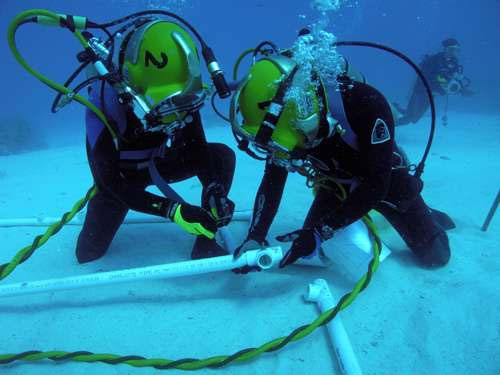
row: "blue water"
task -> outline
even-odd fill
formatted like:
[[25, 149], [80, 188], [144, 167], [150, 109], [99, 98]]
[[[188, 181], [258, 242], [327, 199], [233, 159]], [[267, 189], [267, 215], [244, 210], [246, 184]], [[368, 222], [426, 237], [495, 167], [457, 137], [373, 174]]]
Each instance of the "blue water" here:
[[[484, 0], [473, 5], [463, 1], [450, 0], [438, 1], [416, 1], [378, 0], [354, 1], [348, 0], [338, 13], [331, 13], [330, 31], [341, 40], [365, 40], [385, 44], [401, 51], [418, 63], [424, 54], [439, 52], [441, 40], [452, 36], [462, 43], [461, 61], [476, 93], [473, 98], [453, 98], [449, 109], [497, 112], [500, 108], [500, 72], [498, 68], [500, 36], [498, 23], [500, 19], [500, 1]], [[318, 13], [313, 11], [306, 0], [274, 1], [237, 1], [225, 0], [210, 2], [200, 0], [184, 1], [163, 1], [167, 8], [180, 9], [180, 14], [197, 27], [214, 50], [225, 72], [231, 72], [233, 63], [240, 52], [268, 38], [284, 48], [290, 46], [295, 39], [297, 31], [317, 19]], [[42, 85], [35, 82], [12, 58], [4, 39], [0, 46], [2, 66], [0, 73], [5, 88], [1, 93], [2, 103], [13, 113], [21, 113], [30, 120], [46, 119], [52, 123], [64, 123], [64, 130], [68, 128], [67, 122], [81, 113], [81, 108], [71, 106], [55, 117], [47, 113], [53, 94]], [[23, 28], [18, 35], [19, 48], [30, 63], [58, 82], [63, 81], [74, 69], [79, 46], [70, 34], [62, 30], [29, 25]], [[99, 23], [146, 8], [152, 1], [89, 0], [84, 3], [75, 0], [60, 2], [56, 0], [28, 1], [3, 0], [0, 5], [0, 30], [6, 30], [11, 19], [19, 12], [32, 7], [47, 8], [63, 13], [82, 14]], [[390, 55], [378, 51], [355, 47], [346, 47], [341, 50], [368, 78], [371, 83], [390, 96], [404, 103], [414, 81], [414, 73], [407, 65]]]

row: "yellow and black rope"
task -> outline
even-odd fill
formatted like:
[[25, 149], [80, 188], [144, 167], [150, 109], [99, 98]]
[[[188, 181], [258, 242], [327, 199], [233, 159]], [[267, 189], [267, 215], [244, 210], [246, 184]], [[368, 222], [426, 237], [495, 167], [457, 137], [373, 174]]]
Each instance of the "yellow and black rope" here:
[[19, 265], [31, 257], [37, 248], [41, 247], [49, 238], [59, 232], [66, 223], [72, 220], [75, 215], [84, 208], [87, 203], [97, 191], [97, 187], [92, 186], [87, 192], [84, 198], [81, 199], [75, 203], [71, 211], [67, 212], [62, 215], [61, 220], [49, 226], [43, 235], [39, 235], [35, 237], [31, 244], [22, 249], [14, 256], [10, 262], [0, 265], [0, 280], [4, 279]]
[[[219, 368], [233, 362], [241, 362], [250, 360], [264, 353], [277, 351], [292, 342], [302, 339], [319, 327], [328, 323], [342, 310], [349, 306], [360, 292], [368, 286], [378, 266], [381, 242], [371, 217], [367, 216], [362, 219], [368, 227], [372, 235], [374, 243], [374, 256], [369, 264], [367, 273], [358, 281], [352, 291], [346, 294], [340, 299], [335, 307], [325, 312], [310, 324], [302, 326], [296, 329], [287, 336], [275, 339], [256, 348], [246, 348], [230, 355], [215, 356], [203, 359], [185, 358], [177, 360], [159, 359], [151, 359], [134, 355], [122, 356], [111, 354], [97, 354], [86, 351], [69, 352], [59, 351], [31, 351], [15, 354], [0, 354], [0, 366], [18, 361], [33, 362], [48, 359], [56, 362], [71, 361], [91, 363], [98, 362], [114, 365], [119, 364], [124, 364], [135, 367], [149, 367], [164, 370], [172, 369], [187, 370], [196, 370], [204, 368]], [[78, 212], [78, 208], [94, 195], [96, 190], [92, 188], [83, 199], [76, 203], [72, 211], [62, 216], [69, 220]], [[44, 242], [38, 241], [39, 246]]]
[[[246, 348], [230, 355], [215, 356], [203, 359], [185, 358], [177, 360], [161, 359], [153, 359], [135, 355], [122, 356], [111, 354], [94, 353], [87, 351], [66, 352], [62, 351], [37, 351], [33, 350], [15, 354], [0, 354], [0, 365], [4, 365], [19, 361], [31, 362], [43, 360], [51, 360], [56, 362], [71, 361], [91, 363], [98, 362], [114, 365], [119, 364], [124, 364], [135, 367], [149, 367], [162, 370], [174, 369], [183, 370], [196, 370], [204, 368], [219, 368], [233, 362], [241, 362], [250, 360], [262, 354], [279, 350], [290, 343], [304, 338], [320, 326], [327, 324], [343, 309], [349, 306], [360, 292], [368, 286], [378, 266], [381, 246], [381, 242], [372, 219], [368, 215], [362, 218], [372, 235], [373, 243], [373, 257], [368, 267], [367, 273], [358, 281], [352, 291], [346, 294], [340, 299], [335, 307], [325, 312], [310, 324], [299, 327], [285, 337], [278, 338], [255, 348]], [[78, 213], [97, 192], [97, 188], [93, 185], [81, 200], [75, 203], [71, 211], [65, 213], [59, 222], [52, 224], [43, 235], [37, 236], [31, 245], [24, 248], [9, 262], [0, 266], [0, 280], [6, 278], [17, 266], [25, 261], [53, 235], [57, 232]], [[330, 184], [334, 182], [338, 189], [336, 196], [342, 200], [346, 198], [346, 192], [342, 185], [330, 178], [315, 176], [312, 186], [315, 190], [322, 188], [337, 190]]]

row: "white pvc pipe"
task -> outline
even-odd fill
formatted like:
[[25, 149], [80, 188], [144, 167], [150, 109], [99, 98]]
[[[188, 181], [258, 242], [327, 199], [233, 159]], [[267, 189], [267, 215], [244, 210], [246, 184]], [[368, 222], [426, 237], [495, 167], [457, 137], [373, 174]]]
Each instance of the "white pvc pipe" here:
[[[301, 258], [294, 263], [298, 265], [325, 267], [329, 267], [333, 264], [337, 265], [342, 271], [356, 278], [360, 277], [366, 273], [369, 263], [373, 256], [373, 241], [368, 229], [362, 221], [358, 220], [348, 226], [336, 231], [334, 237], [329, 241], [322, 243], [322, 253], [310, 258]], [[381, 262], [390, 255], [391, 251], [382, 241], [382, 246], [379, 261]]]
[[73, 277], [38, 281], [17, 283], [8, 285], [0, 286], [0, 297], [14, 296], [80, 288], [136, 281], [161, 279], [195, 275], [229, 270], [246, 266], [258, 266], [263, 269], [268, 269], [278, 264], [283, 256], [281, 247], [270, 247], [260, 250], [248, 251], [236, 260], [230, 255], [154, 266], [124, 270], [97, 273]]
[[[338, 361], [339, 367], [343, 375], [362, 375], [362, 372], [351, 345], [349, 338], [338, 313], [335, 318], [327, 324], [328, 332]], [[336, 303], [329, 289], [328, 285], [324, 279], [316, 279], [313, 283], [309, 284], [308, 293], [304, 296], [306, 301], [315, 302], [317, 303], [321, 312], [322, 313], [336, 306]]]
[[[34, 226], [44, 227], [49, 226], [61, 220], [59, 217], [33, 217], [31, 218], [20, 218], [0, 219], [0, 227]], [[164, 218], [150, 215], [131, 215], [124, 220], [124, 224], [137, 224], [160, 223], [169, 223], [170, 221]], [[232, 220], [239, 221], [246, 221], [250, 220], [252, 212], [247, 210], [245, 211], [235, 211]], [[83, 225], [85, 217], [85, 212], [80, 212], [69, 222], [65, 225]]]

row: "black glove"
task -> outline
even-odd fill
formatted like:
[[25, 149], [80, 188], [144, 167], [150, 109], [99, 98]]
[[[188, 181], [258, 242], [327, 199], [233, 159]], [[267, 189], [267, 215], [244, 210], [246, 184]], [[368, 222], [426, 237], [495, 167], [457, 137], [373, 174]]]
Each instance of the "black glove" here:
[[211, 215], [215, 218], [218, 227], [222, 227], [228, 225], [232, 218], [234, 212], [235, 204], [228, 198], [224, 188], [218, 183], [215, 182], [210, 184], [207, 188], [206, 193], [208, 205], [210, 209]]
[[[244, 253], [249, 250], [255, 250], [265, 248], [269, 246], [268, 241], [264, 239], [260, 241], [252, 239], [248, 236], [241, 245], [236, 248], [233, 254], [233, 259], [238, 259]], [[239, 274], [246, 274], [255, 271], [260, 272], [261, 268], [257, 266], [249, 266], [247, 265], [242, 267], [233, 269], [232, 272]]]
[[208, 211], [200, 207], [194, 206], [184, 203], [179, 203], [175, 202], [171, 206], [168, 212], [168, 217], [182, 228], [189, 233], [196, 235], [203, 235], [210, 239], [213, 239], [217, 230], [217, 223]]
[[279, 268], [282, 268], [293, 263], [298, 259], [302, 257], [313, 257], [319, 250], [322, 243], [322, 239], [319, 232], [314, 229], [301, 229], [276, 237], [277, 240], [281, 242], [289, 242], [293, 241], [292, 245], [280, 262]]

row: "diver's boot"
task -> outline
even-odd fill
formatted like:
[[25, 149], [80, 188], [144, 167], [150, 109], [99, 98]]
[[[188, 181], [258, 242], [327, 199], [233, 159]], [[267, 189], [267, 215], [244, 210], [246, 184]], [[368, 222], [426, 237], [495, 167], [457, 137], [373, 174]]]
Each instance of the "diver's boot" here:
[[78, 238], [75, 254], [79, 264], [87, 263], [98, 259], [105, 255], [107, 250], [107, 246], [97, 246], [90, 241], [82, 232]]
[[227, 251], [218, 244], [215, 239], [210, 239], [202, 235], [198, 235], [196, 239], [191, 253], [191, 259], [195, 260], [198, 259], [208, 258], [227, 255], [230, 253]]
[[456, 226], [454, 222], [449, 215], [448, 215], [444, 212], [440, 211], [436, 209], [429, 208], [432, 218], [443, 230], [448, 230], [456, 228]]
[[449, 261], [451, 254], [448, 237], [444, 231], [440, 231], [428, 241], [411, 246], [410, 248], [417, 257], [424, 268], [437, 268], [445, 266]]

